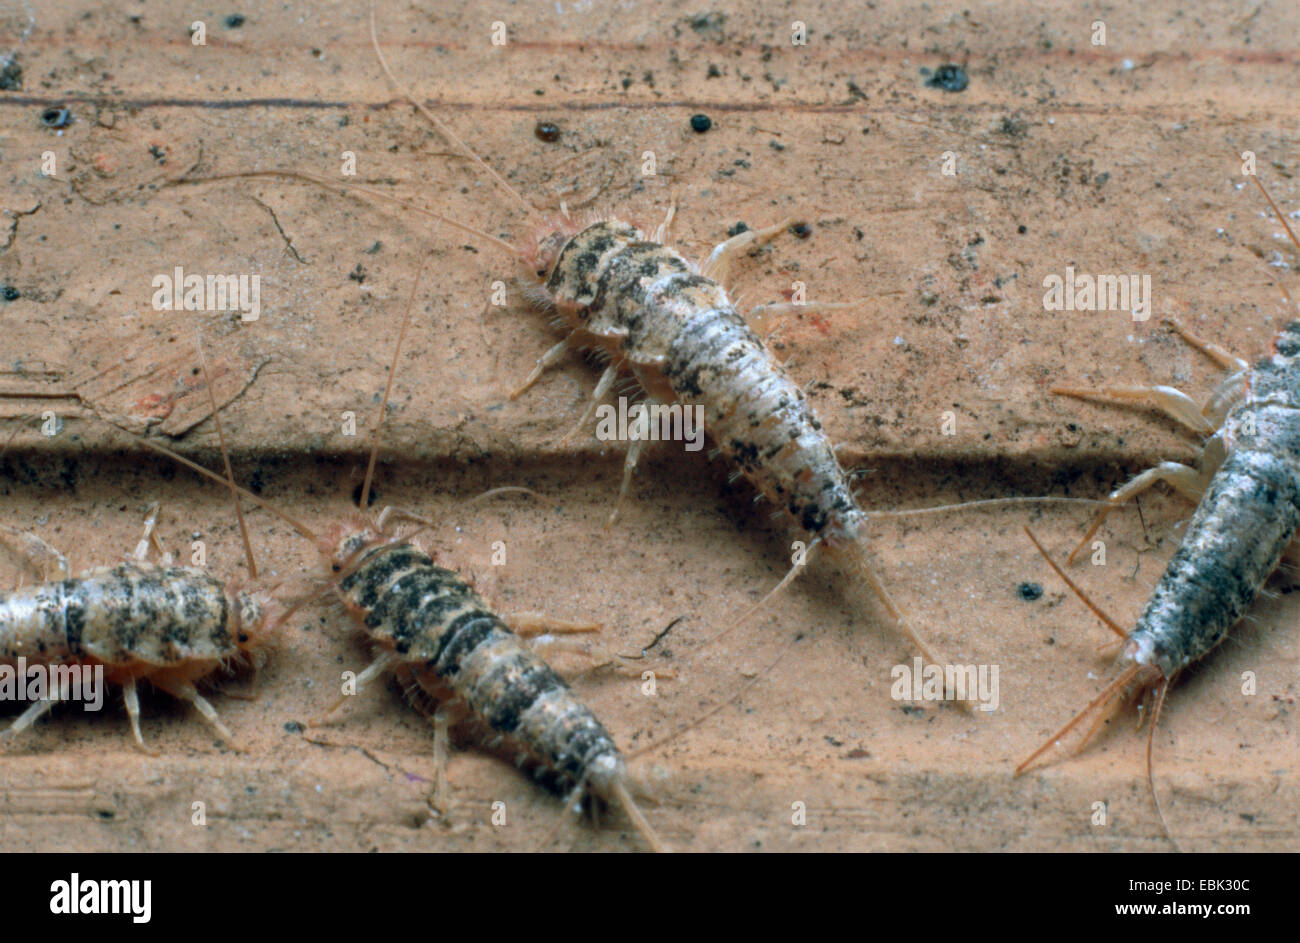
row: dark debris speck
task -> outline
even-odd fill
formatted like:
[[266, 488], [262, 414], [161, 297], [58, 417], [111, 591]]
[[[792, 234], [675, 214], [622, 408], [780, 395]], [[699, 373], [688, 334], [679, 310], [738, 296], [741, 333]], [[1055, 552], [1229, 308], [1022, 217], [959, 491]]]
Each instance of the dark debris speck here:
[[22, 69], [15, 59], [8, 59], [0, 69], [0, 89], [5, 91], [18, 90], [22, 89]]
[[60, 129], [68, 127], [74, 121], [71, 111], [64, 107], [49, 107], [42, 112], [40, 120], [45, 127], [53, 129]]
[[809, 238], [812, 232], [812, 228], [806, 223], [801, 222], [794, 225], [790, 228], [791, 233], [798, 238], [803, 239]]
[[1022, 600], [1030, 602], [1034, 601], [1042, 597], [1043, 593], [1043, 587], [1039, 584], [1032, 582], [1023, 582], [1018, 585], [1016, 592]]
[[11, 285], [5, 284], [0, 287], [0, 298], [7, 302], [18, 300], [21, 296], [21, 292]]
[[728, 237], [733, 237], [749, 230], [749, 227], [743, 222], [738, 222], [727, 230]]
[[241, 14], [230, 14], [224, 18], [224, 25], [229, 29], [236, 29], [241, 27], [245, 24], [246, 20], [245, 16]]
[[536, 125], [534, 131], [535, 138], [547, 143], [553, 143], [559, 140], [560, 134], [560, 130], [558, 126], [550, 122], [539, 121]]
[[969, 86], [969, 77], [964, 67], [954, 64], [946, 63], [939, 66], [927, 80], [926, 85], [933, 88], [937, 88], [950, 92], [962, 92]]
[[713, 124], [712, 120], [706, 114], [696, 114], [690, 117], [690, 126], [692, 130], [698, 133], [704, 133], [708, 131], [712, 128]]

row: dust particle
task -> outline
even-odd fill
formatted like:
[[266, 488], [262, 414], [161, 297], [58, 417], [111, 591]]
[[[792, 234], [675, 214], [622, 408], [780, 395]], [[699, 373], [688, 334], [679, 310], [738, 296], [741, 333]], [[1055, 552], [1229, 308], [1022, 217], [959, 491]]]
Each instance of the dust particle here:
[[236, 29], [242, 27], [246, 21], [245, 15], [240, 14], [231, 14], [224, 18], [224, 25], [229, 29]]
[[1021, 582], [1017, 588], [1017, 594], [1024, 601], [1031, 602], [1041, 598], [1043, 594], [1043, 589], [1041, 585], [1033, 582]]
[[953, 64], [943, 64], [936, 69], [926, 82], [927, 86], [951, 92], [962, 92], [969, 86], [969, 76], [963, 67]]
[[18, 90], [22, 88], [22, 69], [15, 60], [9, 59], [0, 70], [0, 90]]
[[550, 122], [538, 122], [535, 127], [534, 132], [535, 137], [543, 142], [552, 143], [558, 141], [560, 134], [560, 130], [557, 125]]
[[749, 230], [749, 227], [743, 222], [738, 222], [727, 230], [727, 233], [730, 238]]
[[695, 114], [690, 119], [690, 126], [692, 130], [698, 133], [704, 133], [710, 130], [713, 124], [711, 119], [706, 114]]
[[809, 238], [812, 232], [811, 227], [805, 223], [801, 222], [794, 225], [790, 228], [791, 233], [798, 238], [803, 239]]
[[5, 284], [0, 287], [0, 298], [7, 302], [18, 300], [21, 296], [20, 291], [11, 285]]
[[45, 127], [53, 129], [61, 129], [71, 125], [73, 118], [71, 111], [63, 107], [52, 107], [42, 111], [41, 120]]

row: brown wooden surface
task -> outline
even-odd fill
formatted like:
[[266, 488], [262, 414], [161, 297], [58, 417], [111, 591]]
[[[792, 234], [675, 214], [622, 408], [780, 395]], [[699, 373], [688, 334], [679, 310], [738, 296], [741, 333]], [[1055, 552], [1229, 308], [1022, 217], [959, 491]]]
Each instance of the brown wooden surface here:
[[[769, 665], [797, 633], [804, 637], [735, 705], [632, 767], [658, 801], [647, 815], [681, 849], [1166, 849], [1142, 773], [1144, 739], [1123, 723], [1079, 757], [1013, 780], [1011, 768], [1101, 687], [1105, 633], [1035, 555], [1019, 528], [1030, 520], [1059, 557], [1083, 531], [1085, 509], [1001, 509], [877, 523], [871, 533], [897, 600], [957, 661], [1000, 665], [1002, 708], [988, 717], [891, 700], [889, 669], [914, 653], [821, 567], [746, 627], [701, 652], [698, 646], [780, 577], [791, 535], [714, 463], [665, 445], [648, 458], [614, 532], [603, 529], [621, 474], [621, 452], [582, 435], [563, 442], [597, 376], [576, 356], [516, 402], [505, 396], [556, 337], [514, 292], [505, 308], [489, 305], [493, 282], [515, 274], [507, 258], [385, 203], [282, 180], [198, 180], [271, 167], [338, 177], [342, 151], [357, 154], [358, 182], [523, 241], [531, 229], [388, 85], [371, 51], [364, 3], [245, 4], [237, 30], [218, 12], [142, 7], [137, 22], [115, 4], [42, 2], [29, 34], [22, 3], [0, 4], [0, 51], [16, 49], [22, 87], [0, 92], [0, 279], [22, 295], [0, 306], [0, 440], [17, 429], [0, 464], [5, 524], [34, 531], [85, 566], [113, 560], [135, 544], [145, 503], [163, 501], [163, 541], [183, 551], [201, 533], [214, 573], [243, 574], [232, 514], [221, 490], [175, 471], [94, 415], [138, 420], [185, 381], [196, 323], [229, 358], [223, 417], [237, 476], [316, 527], [349, 512], [402, 310], [421, 253], [431, 258], [385, 428], [380, 500], [447, 515], [434, 539], [443, 562], [475, 576], [500, 607], [604, 621], [610, 648], [632, 652], [681, 615], [666, 643], [676, 677], [645, 698], [635, 675], [578, 671], [573, 683], [630, 751], [676, 729]], [[1200, 397], [1218, 380], [1211, 365], [1158, 327], [1166, 313], [1250, 357], [1288, 317], [1271, 272], [1297, 296], [1296, 253], [1240, 172], [1239, 152], [1250, 149], [1284, 213], [1295, 213], [1296, 9], [1286, 3], [1184, 5], [1158, 0], [1096, 17], [1069, 3], [1007, 3], [962, 13], [917, 3], [510, 5], [507, 46], [489, 45], [498, 5], [381, 3], [379, 35], [394, 69], [521, 191], [549, 212], [562, 200], [653, 226], [678, 192], [677, 244], [699, 259], [739, 220], [755, 227], [792, 214], [812, 225], [810, 239], [783, 238], [738, 268], [733, 286], [747, 303], [779, 301], [798, 279], [813, 299], [861, 301], [855, 310], [790, 320], [780, 337], [845, 463], [864, 470], [864, 506], [881, 510], [1018, 494], [1096, 496], [1159, 459], [1195, 460], [1196, 443], [1162, 418], [1050, 397], [1052, 383], [1173, 383]], [[310, 743], [292, 729], [330, 703], [339, 672], [366, 662], [340, 614], [312, 608], [287, 626], [277, 657], [255, 679], [225, 682], [213, 701], [251, 751], [234, 755], [165, 695], [145, 697], [145, 733], [162, 757], [136, 754], [119, 701], [96, 716], [65, 708], [0, 758], [0, 848], [23, 849], [530, 849], [552, 832], [560, 805], [503, 762], [467, 746], [452, 757], [449, 818], [426, 822], [432, 729], [390, 689], [373, 690]], [[1189, 849], [1283, 850], [1297, 848], [1295, 599], [1265, 598], [1231, 640], [1173, 690], [1157, 740], [1157, 777], [1172, 829]], [[1160, 492], [1108, 525], [1109, 565], [1074, 572], [1120, 622], [1131, 622], [1179, 539], [1188, 507]], [[151, 279], [180, 265], [190, 272], [261, 274], [261, 319], [153, 311]], [[1043, 311], [1043, 277], [1066, 270], [1151, 274], [1156, 316]], [[315, 564], [311, 549], [263, 512], [250, 513], [263, 564], [294, 580]], [[617, 850], [641, 847], [620, 819], [561, 832], [558, 843]], [[528, 484], [547, 497], [459, 509], [465, 498], [495, 484]], [[964, 63], [971, 86], [958, 94], [927, 87], [920, 69]], [[215, 468], [215, 432], [207, 420], [172, 443]], [[75, 119], [61, 134], [42, 126], [42, 111], [66, 104]], [[48, 408], [64, 423], [50, 439], [35, 418]], [[205, 18], [209, 45], [192, 47], [186, 30]], [[488, 824], [492, 801], [507, 802], [508, 827]], [[789, 45], [794, 19], [809, 24], [808, 46]], [[539, 120], [561, 127], [556, 144], [533, 136]], [[1106, 22], [1107, 46], [1090, 45], [1092, 18]], [[208, 827], [189, 824], [194, 800], [208, 804]], [[1109, 824], [1090, 825], [1093, 802], [1109, 802]], [[340, 435], [343, 412], [356, 412], [360, 435]], [[807, 803], [808, 826], [790, 826], [793, 802]], [[6, 554], [3, 585], [16, 585], [22, 569]], [[1016, 595], [1026, 580], [1046, 589], [1035, 603]], [[687, 126], [696, 112], [715, 122], [702, 136]], [[508, 546], [507, 566], [490, 565], [495, 540]], [[45, 150], [56, 153], [57, 176], [40, 175]], [[1258, 694], [1241, 695], [1244, 671], [1257, 673]], [[647, 149], [662, 173], [641, 177]], [[961, 172], [939, 173], [950, 150]]]

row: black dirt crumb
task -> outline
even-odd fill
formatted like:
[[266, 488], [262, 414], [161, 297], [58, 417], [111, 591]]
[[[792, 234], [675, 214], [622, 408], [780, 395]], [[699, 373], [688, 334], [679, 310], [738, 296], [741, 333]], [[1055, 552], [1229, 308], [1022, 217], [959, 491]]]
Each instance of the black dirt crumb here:
[[749, 230], [749, 227], [743, 222], [738, 222], [727, 230], [728, 237], [733, 237]]
[[707, 115], [701, 114], [695, 114], [690, 119], [690, 125], [693, 131], [700, 133], [704, 133], [710, 130], [712, 126], [712, 121]]
[[560, 135], [560, 130], [557, 125], [550, 122], [539, 122], [535, 125], [534, 134], [536, 138], [544, 142], [553, 143], [559, 139]]
[[0, 286], [0, 298], [7, 302], [18, 300], [21, 296], [20, 291], [12, 286], [7, 284], [2, 285], [4, 286]]
[[1027, 233], [1027, 228], [1024, 224], [1020, 224], [1017, 228], [1017, 232], [1022, 235]]
[[240, 14], [231, 14], [224, 18], [224, 25], [229, 29], [236, 29], [241, 27], [246, 21], [245, 15]]
[[1021, 582], [1017, 588], [1017, 594], [1022, 600], [1030, 602], [1034, 601], [1042, 597], [1043, 593], [1043, 587], [1039, 584], [1031, 582]]
[[792, 226], [790, 230], [793, 235], [801, 239], [806, 239], [810, 237], [812, 230], [808, 224], [801, 222]]
[[11, 59], [4, 63], [0, 71], [0, 91], [20, 90], [22, 86], [22, 69], [15, 60]]
[[707, 70], [706, 77], [710, 79], [723, 76], [720, 70], [715, 64], [710, 63]]
[[72, 123], [73, 119], [72, 113], [69, 109], [61, 107], [51, 107], [43, 111], [41, 115], [41, 121], [47, 128], [56, 129], [61, 129], [67, 127]]
[[302, 733], [305, 729], [303, 725], [296, 721], [289, 721], [283, 725], [285, 730], [290, 733]]
[[351, 280], [355, 281], [359, 284], [363, 284], [368, 274], [362, 265], [358, 263], [352, 272], [349, 273], [348, 278]]
[[930, 77], [926, 83], [929, 87], [937, 88], [951, 92], [962, 92], [969, 86], [969, 76], [963, 67], [953, 64], [942, 64]]

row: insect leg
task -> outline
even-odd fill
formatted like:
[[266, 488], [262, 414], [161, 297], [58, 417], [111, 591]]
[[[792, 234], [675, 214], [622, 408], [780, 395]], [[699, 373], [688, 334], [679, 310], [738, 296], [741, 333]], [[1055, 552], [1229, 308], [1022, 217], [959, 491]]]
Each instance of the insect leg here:
[[657, 243], [663, 244], [670, 235], [677, 208], [677, 196], [675, 192], [671, 198], [669, 207], [665, 219], [655, 231], [653, 241]]
[[1094, 390], [1070, 387], [1052, 387], [1050, 392], [1079, 399], [1121, 403], [1137, 403], [1158, 409], [1200, 435], [1212, 435], [1216, 430], [1192, 399], [1177, 389], [1166, 386], [1119, 386], [1106, 389]]
[[[390, 652], [382, 652], [372, 664], [355, 677], [355, 693], [359, 694], [365, 686], [392, 667], [398, 660], [397, 656]], [[309, 721], [309, 726], [318, 726], [331, 714], [335, 712], [351, 695], [341, 694], [337, 700], [320, 716]]]
[[14, 738], [50, 710], [55, 702], [54, 698], [36, 700], [6, 729], [0, 732], [0, 745]]
[[163, 565], [171, 565], [171, 555], [165, 552], [155, 532], [157, 518], [160, 507], [160, 502], [152, 502], [147, 509], [143, 533], [132, 554], [133, 559], [140, 562], [145, 562], [148, 557], [149, 547], [153, 547], [161, 554]]
[[590, 400], [582, 416], [574, 428], [560, 441], [565, 442], [582, 430], [594, 413], [596, 408], [609, 392], [618, 376], [619, 372], [618, 364], [610, 364], [602, 374], [593, 392]]
[[40, 569], [36, 571], [43, 581], [48, 579], [48, 568], [51, 560], [63, 579], [70, 575], [70, 565], [67, 559], [55, 548], [34, 534], [21, 531], [5, 525], [0, 525], [0, 532], [13, 537], [22, 556], [31, 563], [40, 563]]
[[624, 470], [620, 489], [606, 526], [608, 528], [613, 526], [617, 519], [621, 505], [629, 489], [631, 481], [645, 444], [643, 440], [638, 439], [630, 443], [625, 459]]
[[1180, 337], [1184, 342], [1205, 354], [1226, 369], [1238, 372], [1249, 369], [1249, 362], [1233, 354], [1225, 348], [1219, 345], [1200, 338], [1192, 333], [1175, 317], [1168, 317], [1164, 319]]
[[202, 716], [235, 751], [246, 752], [222, 721], [214, 707], [204, 698], [199, 693], [192, 683], [186, 681], [154, 680], [157, 686], [178, 699], [190, 702]]
[[1067, 558], [1067, 563], [1073, 563], [1080, 552], [1096, 533], [1111, 510], [1123, 504], [1160, 481], [1164, 481], [1195, 504], [1199, 502], [1213, 473], [1213, 468], [1207, 472], [1174, 462], [1164, 462], [1159, 465], [1144, 471], [1110, 494], [1105, 505], [1100, 510], [1079, 543]]
[[765, 341], [780, 328], [779, 320], [790, 315], [803, 312], [810, 313], [848, 309], [858, 307], [855, 303], [840, 303], [808, 301], [804, 302], [787, 302], [758, 305], [743, 316], [748, 326]]
[[546, 370], [558, 363], [568, 349], [568, 337], [555, 345], [547, 351], [538, 359], [535, 367], [522, 384], [509, 394], [510, 401], [516, 399], [533, 386]]
[[739, 254], [752, 244], [762, 244], [774, 238], [795, 222], [791, 217], [764, 229], [748, 230], [728, 239], [715, 247], [702, 267], [702, 273], [704, 277], [725, 285], [729, 274], [731, 264]]
[[140, 719], [141, 713], [135, 679], [131, 678], [123, 683], [123, 694], [125, 706], [132, 729], [133, 736], [138, 748], [143, 752], [152, 756], [158, 756], [157, 751], [152, 750], [144, 743], [140, 727]]
[[446, 772], [450, 753], [450, 730], [465, 714], [463, 707], [454, 703], [441, 703], [435, 710], [431, 720], [434, 726], [434, 749], [435, 787], [432, 802], [434, 808], [444, 815], [448, 807], [447, 797], [448, 789]]

